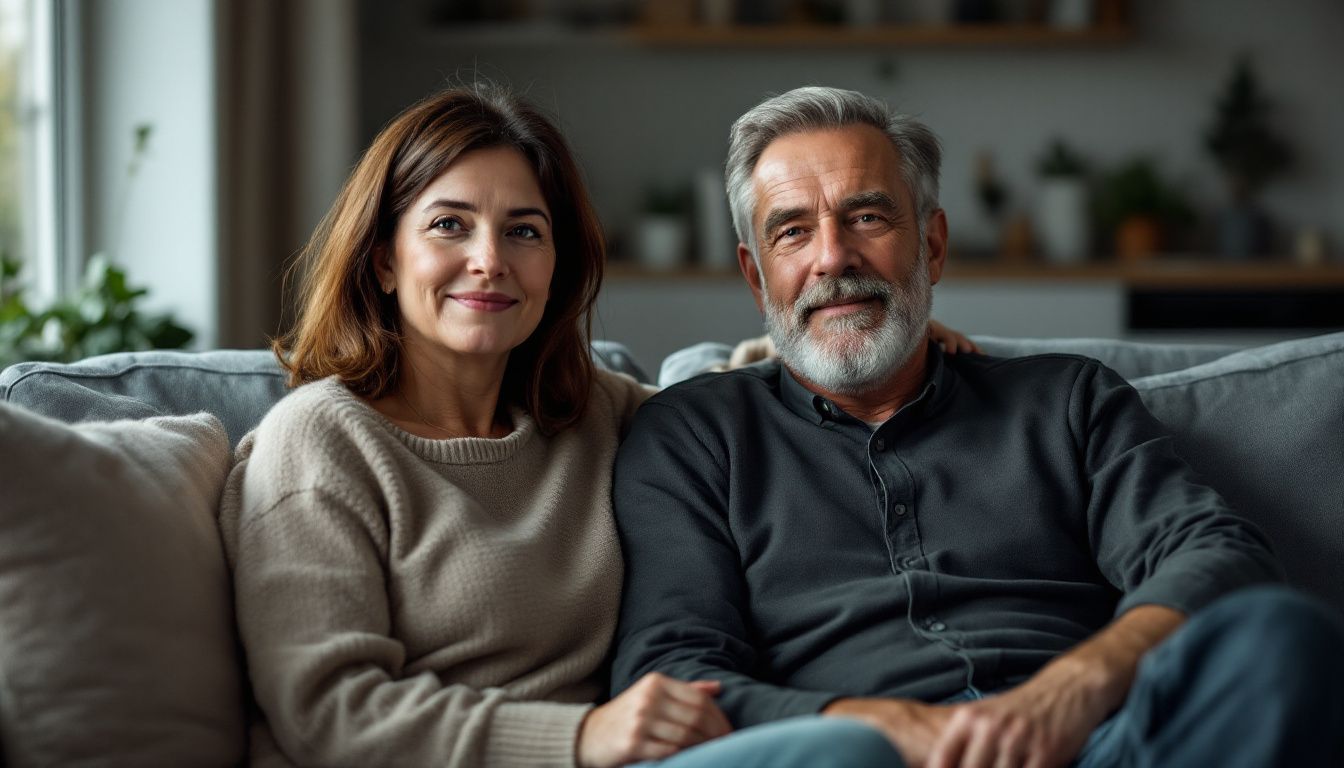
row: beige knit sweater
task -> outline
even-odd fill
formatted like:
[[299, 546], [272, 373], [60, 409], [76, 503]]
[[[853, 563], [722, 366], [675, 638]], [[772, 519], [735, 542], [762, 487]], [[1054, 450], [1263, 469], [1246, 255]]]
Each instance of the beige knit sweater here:
[[622, 564], [610, 506], [610, 475], [618, 440], [647, 391], [627, 377], [598, 371], [586, 415], [578, 425], [550, 438], [542, 436], [525, 412], [513, 411], [514, 431], [504, 438], [421, 439], [396, 427], [332, 378], [301, 387], [280, 402], [241, 444], [221, 504], [220, 525], [235, 584], [236, 611], [255, 697], [261, 711], [253, 730], [253, 763], [337, 766], [529, 766], [573, 764], [578, 724], [604, 689], [600, 671], [617, 620]]

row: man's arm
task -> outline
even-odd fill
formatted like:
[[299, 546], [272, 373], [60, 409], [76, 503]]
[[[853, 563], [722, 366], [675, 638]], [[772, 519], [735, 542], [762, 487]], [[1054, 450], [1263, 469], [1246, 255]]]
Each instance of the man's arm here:
[[746, 585], [739, 554], [728, 520], [729, 493], [726, 456], [716, 436], [697, 434], [679, 411], [655, 398], [641, 409], [617, 457], [613, 494], [617, 523], [626, 564], [621, 618], [617, 633], [612, 674], [612, 694], [619, 693], [646, 673], [655, 671], [682, 680], [720, 680], [719, 705], [738, 728], [820, 710], [835, 695], [773, 686], [752, 677], [759, 664], [752, 636]]
[[964, 765], [1027, 765], [1045, 767], [1064, 765], [1077, 756], [1092, 731], [1121, 704], [1131, 685], [1140, 659], [1185, 621], [1182, 614], [1166, 607], [1147, 605], [1132, 609], [1088, 640], [1051, 662], [1025, 683], [1002, 694], [978, 701], [948, 706], [927, 705], [919, 702], [889, 699], [840, 699], [827, 706], [824, 714], [857, 718], [883, 730], [898, 748], [911, 768], [951, 768]]
[[858, 717], [883, 728], [913, 766], [995, 765], [1062, 766], [1077, 755], [1093, 729], [1122, 703], [1133, 682], [1140, 658], [1178, 628], [1187, 615], [1221, 595], [1245, 585], [1282, 578], [1263, 533], [1232, 513], [1216, 492], [1200, 483], [1174, 451], [1171, 436], [1140, 402], [1138, 394], [1113, 371], [1093, 364], [1081, 372], [1070, 399], [1070, 421], [1083, 463], [1090, 494], [1086, 517], [1089, 542], [1102, 574], [1124, 593], [1116, 620], [1087, 640], [1051, 662], [1024, 684], [986, 700], [950, 706], [868, 699], [835, 701], [825, 710], [829, 714]]

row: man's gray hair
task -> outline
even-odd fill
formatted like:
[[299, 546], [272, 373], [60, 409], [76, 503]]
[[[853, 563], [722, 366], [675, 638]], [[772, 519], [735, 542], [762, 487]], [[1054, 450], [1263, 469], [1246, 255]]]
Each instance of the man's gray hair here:
[[776, 139], [789, 134], [855, 125], [870, 125], [883, 131], [893, 144], [900, 158], [903, 179], [913, 194], [919, 228], [922, 235], [927, 217], [937, 209], [941, 158], [941, 148], [937, 138], [927, 126], [907, 115], [895, 112], [883, 102], [855, 91], [826, 87], [801, 87], [764, 101], [740, 117], [731, 127], [729, 152], [725, 170], [726, 188], [734, 225], [739, 241], [746, 244], [759, 266], [759, 254], [752, 222], [755, 197], [751, 179], [755, 166], [767, 146]]

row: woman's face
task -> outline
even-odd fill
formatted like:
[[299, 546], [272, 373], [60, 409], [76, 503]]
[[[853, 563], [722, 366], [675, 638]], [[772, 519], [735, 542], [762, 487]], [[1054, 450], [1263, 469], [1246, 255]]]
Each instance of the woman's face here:
[[421, 193], [397, 222], [392, 247], [377, 259], [377, 274], [384, 290], [394, 287], [408, 350], [441, 361], [472, 359], [489, 364], [498, 363], [534, 332], [543, 314], [556, 261], [550, 213], [532, 168], [517, 150], [505, 146], [471, 151], [459, 157]]

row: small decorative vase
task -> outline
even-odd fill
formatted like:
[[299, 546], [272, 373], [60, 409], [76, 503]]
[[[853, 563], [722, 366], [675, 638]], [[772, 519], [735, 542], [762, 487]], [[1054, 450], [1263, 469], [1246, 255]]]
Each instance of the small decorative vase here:
[[1240, 203], [1225, 209], [1218, 215], [1218, 228], [1219, 254], [1222, 259], [1234, 261], [1244, 261], [1268, 254], [1270, 225], [1264, 213], [1251, 203]]
[[653, 270], [670, 270], [683, 266], [686, 262], [688, 239], [688, 228], [684, 217], [677, 215], [661, 215], [647, 214], [639, 220], [637, 232], [637, 253], [639, 263], [646, 268]]
[[1037, 233], [1043, 253], [1048, 261], [1058, 264], [1075, 264], [1086, 260], [1090, 243], [1088, 223], [1087, 189], [1083, 179], [1072, 177], [1055, 177], [1046, 179], [1042, 188], [1037, 215]]

